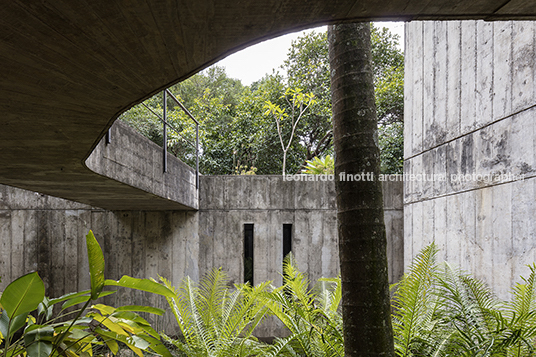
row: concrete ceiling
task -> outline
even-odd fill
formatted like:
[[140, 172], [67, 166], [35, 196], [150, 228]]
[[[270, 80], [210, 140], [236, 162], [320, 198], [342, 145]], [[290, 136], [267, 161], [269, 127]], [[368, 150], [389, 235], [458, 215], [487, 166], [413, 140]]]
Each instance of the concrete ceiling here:
[[227, 55], [257, 42], [292, 31], [330, 22], [378, 19], [389, 20], [454, 19], [536, 19], [536, 2], [532, 0], [313, 0], [108, 0], [11, 0], [2, 2], [0, 16], [0, 182], [109, 209], [117, 208], [114, 202], [132, 199], [132, 209], [144, 209], [143, 200], [155, 200], [144, 192], [94, 173], [85, 167], [84, 161], [118, 115], [127, 108], [168, 86], [186, 78]]

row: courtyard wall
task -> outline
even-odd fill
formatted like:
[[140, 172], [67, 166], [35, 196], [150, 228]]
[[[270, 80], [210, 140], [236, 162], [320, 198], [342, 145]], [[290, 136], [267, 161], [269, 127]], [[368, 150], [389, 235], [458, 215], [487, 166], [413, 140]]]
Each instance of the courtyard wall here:
[[[0, 290], [17, 277], [31, 271], [38, 271], [43, 279], [49, 296], [57, 297], [65, 293], [89, 288], [89, 278], [84, 237], [91, 228], [100, 243], [106, 259], [106, 278], [119, 279], [123, 274], [142, 278], [164, 276], [176, 285], [187, 275], [195, 280], [214, 267], [221, 267], [226, 270], [234, 284], [243, 282], [243, 252], [244, 224], [254, 224], [254, 282], [271, 280], [276, 284], [281, 284], [283, 224], [292, 224], [292, 249], [299, 267], [308, 274], [313, 281], [323, 276], [335, 276], [339, 273], [334, 182], [285, 182], [281, 176], [201, 176], [199, 211], [109, 211], [0, 184]], [[402, 182], [384, 183], [385, 210], [391, 283], [399, 279], [403, 272], [403, 241]], [[142, 292], [121, 291], [105, 299], [112, 304], [147, 304], [163, 308], [167, 307], [165, 300]], [[175, 323], [171, 314], [167, 314], [162, 318], [152, 321], [158, 329], [174, 332]], [[274, 334], [274, 324], [268, 324], [258, 331], [260, 335], [270, 336]]]
[[489, 283], [502, 298], [508, 298], [511, 284], [529, 271], [526, 265], [534, 262], [536, 257], [535, 154], [536, 98], [535, 23], [526, 21], [491, 22], [477, 21], [425, 21], [406, 24], [405, 65], [405, 195], [404, 199], [405, 265], [409, 265], [419, 250], [433, 241], [439, 246], [441, 258], [458, 265]]

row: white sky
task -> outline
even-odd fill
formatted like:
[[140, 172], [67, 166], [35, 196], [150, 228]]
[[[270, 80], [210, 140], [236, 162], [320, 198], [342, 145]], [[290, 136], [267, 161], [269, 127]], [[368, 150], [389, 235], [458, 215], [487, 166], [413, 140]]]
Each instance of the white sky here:
[[[288, 50], [291, 45], [291, 41], [296, 39], [306, 33], [316, 30], [317, 32], [325, 30], [325, 26], [317, 28], [293, 33], [260, 43], [233, 54], [218, 62], [217, 65], [224, 66], [229, 77], [241, 80], [242, 84], [247, 85], [262, 78], [266, 74], [272, 73], [273, 69], [278, 69], [283, 63], [286, 58]], [[404, 41], [404, 22], [375, 22], [376, 27], [388, 27], [392, 33], [400, 34], [400, 42], [403, 51]]]

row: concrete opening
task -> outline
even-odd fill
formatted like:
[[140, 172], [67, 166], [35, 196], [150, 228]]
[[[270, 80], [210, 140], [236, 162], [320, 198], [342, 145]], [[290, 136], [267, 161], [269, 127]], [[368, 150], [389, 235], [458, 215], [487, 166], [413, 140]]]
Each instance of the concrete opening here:
[[292, 224], [283, 224], [283, 260], [292, 250]]
[[244, 283], [250, 283], [253, 287], [254, 283], [254, 278], [253, 274], [254, 260], [254, 224], [244, 224]]

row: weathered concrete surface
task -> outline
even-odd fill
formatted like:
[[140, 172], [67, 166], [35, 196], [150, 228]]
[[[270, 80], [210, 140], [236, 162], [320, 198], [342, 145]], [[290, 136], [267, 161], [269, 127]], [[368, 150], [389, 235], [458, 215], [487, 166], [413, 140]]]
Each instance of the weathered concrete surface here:
[[168, 154], [167, 172], [163, 173], [163, 149], [118, 120], [112, 127], [110, 133], [110, 143], [106, 143], [105, 137], [102, 139], [85, 163], [88, 168], [101, 175], [125, 184], [139, 190], [136, 195], [131, 194], [126, 197], [121, 197], [116, 194], [108, 197], [100, 197], [94, 203], [100, 206], [115, 210], [175, 210], [198, 209], [198, 195], [196, 185], [196, 175], [194, 170], [172, 155]]
[[405, 149], [405, 173], [416, 175], [412, 181], [409, 176], [405, 183], [405, 264], [408, 265], [421, 248], [433, 241], [440, 245], [442, 258], [457, 264], [492, 285], [501, 297], [508, 298], [508, 291], [521, 274], [527, 274], [526, 264], [534, 262], [536, 257], [536, 227], [533, 222], [536, 215], [535, 199], [536, 169], [535, 145], [536, 117], [536, 62], [535, 23], [526, 21], [512, 22], [455, 21], [451, 22], [413, 22], [406, 26]]
[[[234, 282], [243, 282], [243, 250], [244, 224], [254, 224], [254, 282], [270, 280], [277, 284], [281, 283], [283, 224], [292, 224], [292, 250], [299, 268], [314, 282], [320, 277], [335, 276], [339, 273], [337, 229], [334, 182], [284, 181], [281, 176], [202, 176], [200, 184], [199, 222], [200, 252], [200, 271], [204, 272], [215, 266], [221, 266], [227, 271]], [[401, 182], [384, 182], [384, 204], [388, 243], [389, 275], [391, 282], [397, 282], [403, 273], [403, 233], [402, 188]]]
[[[197, 235], [198, 218], [196, 212], [188, 211], [118, 211], [112, 212], [61, 199], [7, 186], [0, 185], [0, 278], [0, 292], [10, 282], [23, 274], [37, 270], [45, 283], [47, 296], [57, 297], [69, 292], [86, 289], [90, 286], [85, 237], [89, 230], [93, 231], [103, 250], [106, 262], [105, 277], [118, 280], [123, 274], [142, 278], [164, 276], [177, 286], [184, 276], [188, 275], [195, 279], [199, 278], [198, 258], [199, 254], [199, 241]], [[107, 302], [115, 305], [146, 304], [163, 308], [167, 306], [165, 299], [149, 294], [121, 289], [118, 293], [106, 298]], [[162, 318], [148, 317], [158, 329], [173, 332], [175, 324], [172, 314], [167, 314]]]
[[[91, 228], [103, 248], [106, 262], [106, 278], [117, 279], [126, 274], [136, 277], [166, 277], [176, 286], [186, 274], [196, 280], [212, 268], [223, 267], [235, 283], [243, 282], [243, 223], [254, 223], [254, 278], [257, 283], [269, 279], [280, 285], [282, 266], [282, 224], [293, 224], [293, 250], [299, 266], [313, 281], [322, 276], [336, 276], [339, 271], [336, 216], [333, 182], [283, 182], [281, 176], [201, 176], [201, 198], [199, 211], [108, 211], [61, 199], [0, 184], [0, 292], [10, 282], [26, 272], [38, 271], [43, 279], [49, 296], [56, 297], [65, 293], [88, 288], [89, 278], [84, 237]], [[384, 184], [385, 223], [387, 227], [389, 270], [391, 283], [396, 281], [401, 277], [403, 266], [403, 253], [402, 184]], [[149, 294], [122, 291], [106, 299], [113, 304], [146, 304], [165, 308], [167, 302]], [[158, 329], [173, 333], [176, 326], [171, 313], [160, 319], [150, 318]], [[281, 333], [273, 323], [264, 325], [257, 333], [261, 336], [270, 336]]]
[[84, 166], [84, 162], [120, 113], [134, 104], [164, 88], [185, 78], [231, 53], [255, 43], [292, 31], [330, 22], [378, 19], [441, 19], [454, 18], [511, 19], [536, 18], [536, 8], [532, 0], [482, 0], [476, 1], [430, 0], [312, 0], [308, 1], [262, 0], [241, 2], [233, 0], [172, 0], [155, 1], [133, 0], [126, 2], [96, 0], [88, 2], [68, 1], [39, 2], [14, 0], [3, 3], [0, 12], [0, 50], [2, 66], [0, 81], [0, 182], [97, 206], [109, 208], [110, 197], [120, 200], [137, 199], [143, 192], [91, 172]]
[[[254, 224], [254, 283], [270, 280], [277, 286], [282, 283], [283, 241], [283, 224], [292, 224], [292, 251], [299, 269], [306, 274], [312, 283], [323, 277], [333, 277], [339, 274], [337, 219], [334, 182], [284, 181], [282, 176], [202, 176], [200, 181], [199, 224], [199, 256], [200, 272], [204, 273], [215, 267], [223, 267], [234, 283], [242, 283], [244, 274], [244, 224]], [[384, 202], [387, 239], [387, 252], [389, 264], [389, 278], [391, 283], [398, 282], [403, 273], [403, 235], [402, 182], [384, 182]], [[260, 337], [281, 336], [285, 335], [285, 329], [275, 321], [264, 322], [256, 331], [256, 335]]]

